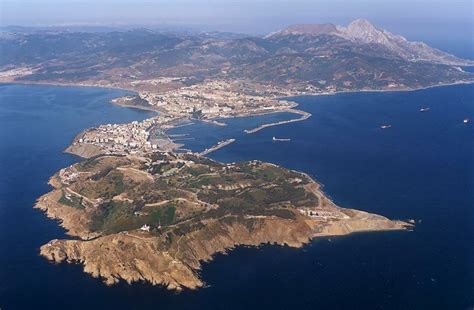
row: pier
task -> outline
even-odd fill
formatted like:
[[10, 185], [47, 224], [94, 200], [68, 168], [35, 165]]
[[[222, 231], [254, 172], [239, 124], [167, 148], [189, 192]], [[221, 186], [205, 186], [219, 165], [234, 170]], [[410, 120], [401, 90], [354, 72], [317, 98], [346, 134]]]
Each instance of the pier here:
[[228, 145], [236, 141], [234, 140], [236, 139], [227, 139], [229, 140], [219, 141], [217, 144], [210, 148], [204, 150], [203, 152], [199, 153], [200, 156], [204, 156], [219, 149]]
[[193, 140], [196, 138], [192, 137], [185, 137], [181, 138], [173, 138], [172, 140], [173, 142], [180, 141]]
[[188, 122], [183, 124], [177, 125], [173, 125], [172, 128], [179, 128], [189, 126], [195, 124], [192, 122]]
[[294, 119], [265, 124], [259, 126], [253, 129], [248, 129], [244, 130], [245, 133], [250, 134], [257, 132], [268, 127], [276, 126], [295, 122], [303, 121], [309, 118], [312, 115], [309, 113], [304, 111], [292, 109], [290, 109], [283, 112], [287, 112], [301, 115], [301, 117]]
[[200, 119], [200, 121], [205, 123], [217, 126], [227, 126], [227, 124], [223, 122], [220, 122], [216, 120], [208, 119]]

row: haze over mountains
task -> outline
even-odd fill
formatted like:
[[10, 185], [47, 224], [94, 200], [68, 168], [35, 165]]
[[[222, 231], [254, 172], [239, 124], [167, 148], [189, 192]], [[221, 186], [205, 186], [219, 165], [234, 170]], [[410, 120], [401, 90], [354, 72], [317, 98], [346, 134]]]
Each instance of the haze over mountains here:
[[268, 35], [266, 39], [274, 39], [279, 37], [292, 36], [320, 36], [324, 35], [337, 36], [356, 43], [375, 44], [382, 45], [402, 58], [411, 61], [425, 61], [443, 64], [454, 65], [472, 65], [473, 61], [467, 61], [433, 48], [422, 42], [411, 42], [402, 36], [393, 34], [385, 30], [378, 29], [368, 21], [364, 19], [357, 19], [350, 23], [347, 27], [339, 26], [330, 23], [326, 24], [310, 24], [294, 25], [275, 33]]
[[[4, 81], [6, 76], [19, 80], [93, 84], [103, 80], [120, 85], [161, 77], [177, 77], [186, 78], [189, 85], [207, 79], [242, 79], [294, 87], [300, 89], [323, 90], [327, 89], [342, 90], [412, 88], [464, 81], [472, 81], [474, 74], [462, 71], [459, 66], [474, 66], [473, 60], [465, 60], [433, 48], [421, 42], [410, 42], [401, 36], [377, 28], [367, 21], [359, 19], [344, 27], [331, 24], [313, 25], [295, 25], [263, 37], [244, 37], [216, 33], [188, 34], [169, 33], [141, 29], [95, 33], [52, 31], [31, 32], [3, 31], [0, 38], [0, 67]], [[12, 70], [22, 68], [21, 74]]]

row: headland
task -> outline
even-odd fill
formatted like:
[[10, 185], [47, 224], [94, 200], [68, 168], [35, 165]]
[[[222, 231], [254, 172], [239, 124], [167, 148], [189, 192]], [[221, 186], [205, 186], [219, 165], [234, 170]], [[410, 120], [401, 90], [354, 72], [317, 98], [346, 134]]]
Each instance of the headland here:
[[49, 180], [54, 189], [40, 198], [35, 205], [53, 219], [57, 219], [70, 235], [80, 239], [53, 240], [41, 247], [41, 255], [54, 262], [75, 262], [83, 264], [85, 272], [102, 279], [108, 284], [113, 284], [122, 279], [128, 282], [144, 281], [178, 290], [185, 288], [196, 289], [204, 285], [199, 275], [202, 261], [211, 261], [214, 254], [228, 251], [239, 245], [256, 246], [269, 243], [294, 247], [300, 247], [317, 237], [341, 235], [364, 231], [403, 230], [410, 228], [411, 224], [400, 221], [392, 221], [382, 216], [336, 206], [321, 190], [320, 185], [312, 179], [308, 175], [259, 161], [246, 162], [235, 164], [223, 164], [198, 155], [154, 152], [143, 156], [101, 155], [62, 169]]

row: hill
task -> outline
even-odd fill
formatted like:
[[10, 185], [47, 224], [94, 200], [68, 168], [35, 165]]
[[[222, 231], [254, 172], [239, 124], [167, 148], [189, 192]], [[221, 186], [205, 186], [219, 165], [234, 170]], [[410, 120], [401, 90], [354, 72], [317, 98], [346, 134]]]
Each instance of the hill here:
[[[357, 20], [344, 27], [331, 24], [313, 25], [295, 25], [264, 37], [247, 37], [225, 34], [183, 34], [161, 32], [143, 29], [103, 32], [33, 31], [5, 30], [0, 35], [0, 81], [19, 81], [118, 86], [138, 90], [134, 85], [143, 84], [148, 80], [165, 77], [185, 78], [184, 86], [198, 84], [204, 80], [250, 80], [258, 83], [273, 84], [298, 91], [304, 91], [312, 93], [341, 90], [390, 89], [416, 88], [449, 83], [473, 81], [473, 74], [462, 70], [459, 66], [472, 66], [474, 62], [456, 57], [419, 42], [410, 42], [401, 36], [379, 29], [366, 20]], [[148, 90], [161, 92], [161, 86], [148, 86]]]
[[69, 234], [81, 239], [53, 240], [41, 247], [41, 255], [55, 262], [81, 262], [86, 272], [101, 278], [110, 285], [122, 279], [128, 282], [143, 281], [163, 285], [171, 289], [198, 288], [204, 285], [198, 274], [202, 262], [212, 260], [214, 253], [225, 252], [239, 245], [257, 246], [264, 243], [270, 243], [299, 247], [316, 237], [347, 234], [360, 231], [403, 230], [412, 225], [398, 221], [391, 221], [384, 217], [356, 210], [340, 208], [324, 195], [319, 185], [306, 175], [270, 164], [258, 161], [244, 162], [236, 164], [223, 164], [199, 156], [187, 154], [153, 153], [143, 157], [131, 156], [99, 156], [63, 169], [50, 180], [55, 189], [39, 199], [36, 207], [45, 211], [49, 217], [58, 219]]

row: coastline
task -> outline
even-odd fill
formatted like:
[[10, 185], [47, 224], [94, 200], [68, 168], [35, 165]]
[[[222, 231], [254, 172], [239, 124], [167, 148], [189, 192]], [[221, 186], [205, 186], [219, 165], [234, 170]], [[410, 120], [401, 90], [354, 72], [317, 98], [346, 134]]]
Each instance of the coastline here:
[[[82, 235], [84, 240], [69, 239], [65, 240], [53, 240], [41, 248], [41, 254], [51, 260], [59, 262], [64, 260], [84, 263], [85, 271], [90, 273], [94, 276], [100, 276], [106, 278], [109, 284], [115, 283], [120, 279], [126, 279], [129, 283], [144, 280], [157, 284], [165, 285], [170, 289], [180, 290], [182, 286], [194, 289], [203, 285], [199, 278], [195, 276], [194, 271], [199, 271], [201, 267], [187, 269], [186, 264], [176, 263], [164, 254], [158, 258], [152, 256], [154, 249], [147, 248], [142, 236], [135, 232], [96, 238], [97, 236], [88, 232], [79, 225], [84, 219], [78, 210], [69, 213], [70, 209], [57, 206], [55, 200], [59, 192], [50, 196], [47, 194], [39, 199], [36, 207], [44, 210], [48, 217], [58, 220], [65, 229], [69, 230], [72, 235]], [[407, 230], [403, 221], [391, 221], [384, 217], [352, 209], [343, 209], [351, 214], [352, 219], [343, 225], [335, 224], [317, 232], [308, 230], [307, 225], [314, 228], [319, 224], [303, 218], [298, 214], [298, 220], [291, 224], [286, 220], [269, 218], [262, 230], [257, 230], [257, 236], [247, 233], [245, 225], [223, 226], [236, 231], [224, 240], [223, 246], [213, 253], [207, 252], [210, 256], [203, 256], [198, 262], [212, 260], [215, 253], [226, 252], [240, 245], [257, 246], [268, 243], [301, 247], [309, 242], [314, 238], [345, 235], [357, 232]], [[155, 272], [142, 274], [138, 273], [124, 273], [112, 269], [107, 277], [108, 270], [103, 270], [98, 266], [94, 266], [93, 260], [97, 247], [104, 248], [114, 242], [123, 242], [141, 247], [144, 253], [150, 255], [149, 261], [158, 263], [158, 261], [167, 260], [170, 272], [180, 272], [176, 279], [168, 279]], [[337, 208], [332, 201], [321, 192], [320, 197], [325, 199], [330, 204]], [[270, 232], [273, 228], [278, 228], [277, 231], [284, 231], [280, 235]], [[292, 231], [302, 229], [297, 235], [293, 235]], [[74, 139], [80, 138], [83, 133], [79, 133]], [[111, 266], [118, 265], [111, 260]], [[250, 216], [249, 220], [259, 220]], [[108, 261], [110, 256], [101, 259]], [[175, 269], [175, 265], [184, 269]], [[146, 257], [142, 257], [144, 261], [148, 262]], [[320, 183], [316, 187], [320, 189]], [[218, 238], [217, 243], [222, 240]]]
[[[351, 93], [368, 93], [391, 92], [406, 92], [419, 91], [433, 88], [454, 86], [459, 85], [467, 85], [474, 84], [474, 79], [470, 81], [458, 81], [451, 83], [444, 83], [426, 86], [414, 87], [393, 88], [389, 89], [369, 89], [347, 90], [343, 90], [330, 92], [310, 93], [302, 92], [292, 95], [280, 97], [268, 98], [271, 99], [279, 99], [291, 101], [295, 104], [292, 109], [298, 106], [299, 104], [291, 100], [291, 98], [306, 96], [328, 96]], [[0, 85], [36, 85], [64, 87], [80, 87], [101, 88], [105, 89], [127, 91], [137, 95], [141, 92], [132, 88], [112, 85], [90, 84], [72, 83], [50, 82], [41, 81], [41, 82], [15, 80], [11, 81], [0, 81]], [[271, 111], [269, 112], [260, 112], [242, 115], [223, 117], [224, 118], [229, 118], [264, 115], [281, 112], [279, 111]], [[149, 111], [162, 112], [158, 110], [150, 109], [142, 106], [126, 105], [115, 103], [114, 104], [126, 107], [141, 109]]]
[[[292, 95], [280, 97], [268, 98], [271, 99], [278, 99], [290, 101], [294, 104], [289, 110], [296, 108], [299, 104], [291, 99], [294, 98], [308, 96], [328, 96], [351, 93], [368, 93], [391, 92], [408, 92], [419, 91], [433, 88], [446, 87], [460, 85], [467, 85], [474, 84], [474, 79], [470, 81], [458, 81], [451, 83], [444, 83], [426, 86], [414, 87], [393, 88], [389, 89], [370, 89], [348, 90], [343, 90], [330, 92], [310, 93], [302, 92]], [[12, 80], [14, 81], [0, 81], [0, 85], [31, 85], [65, 87], [81, 87], [100, 88], [112, 90], [118, 90], [130, 92], [137, 96], [141, 92], [132, 88], [112, 85], [90, 84], [72, 83], [50, 82], [43, 81], [39, 82]], [[209, 120], [213, 120], [217, 118], [232, 118], [256, 116], [266, 115], [275, 113], [288, 112], [284, 110], [280, 111], [276, 111], [248, 113], [232, 116], [210, 118]], [[142, 106], [129, 105], [110, 102], [116, 105], [129, 108], [133, 108], [167, 114], [163, 111]], [[114, 99], [121, 98], [122, 97], [118, 97]]]
[[50, 82], [44, 81], [39, 82], [31, 81], [26, 81], [18, 80], [4, 81], [0, 80], [0, 85], [29, 85], [36, 86], [34, 85], [43, 86], [68, 87], [92, 88], [97, 88], [114, 90], [118, 90], [131, 92], [135, 94], [139, 93], [135, 90], [132, 89], [111, 85], [89, 84], [79, 83]]
[[[87, 200], [87, 208], [72, 208], [58, 200], [64, 191], [75, 194], [70, 188], [77, 181], [67, 182], [68, 174], [62, 170], [49, 179], [53, 190], [39, 198], [35, 207], [45, 212], [49, 218], [57, 220], [69, 235], [79, 239], [54, 239], [40, 247], [40, 255], [53, 262], [75, 262], [83, 265], [84, 272], [101, 279], [108, 285], [116, 284], [121, 280], [131, 283], [141, 281], [178, 291], [185, 289], [195, 290], [205, 285], [199, 274], [203, 263], [212, 261], [217, 253], [227, 253], [239, 246], [258, 247], [267, 244], [301, 248], [316, 238], [348, 235], [359, 232], [396, 231], [408, 231], [413, 225], [407, 222], [389, 219], [383, 216], [353, 209], [339, 207], [321, 191], [321, 185], [309, 177], [305, 180], [306, 173], [291, 171], [302, 176], [302, 189], [315, 195], [316, 206], [308, 205], [286, 209], [294, 215], [288, 217], [262, 213], [238, 215], [232, 213], [201, 218], [196, 219], [207, 224], [201, 228], [182, 235], [175, 235], [170, 243], [165, 242], [161, 235], [151, 234], [140, 229], [132, 229], [104, 234], [99, 230], [91, 230], [89, 224], [97, 198], [92, 201]], [[136, 175], [136, 170], [121, 167], [130, 167], [128, 160], [141, 160], [133, 157], [123, 157], [124, 162], [112, 156], [103, 156], [94, 159], [86, 170], [79, 170], [84, 173], [81, 182], [91, 182], [88, 172], [102, 170], [95, 163], [109, 161], [110, 166], [121, 171], [128, 171], [129, 176]], [[313, 207], [328, 211], [330, 215], [309, 216], [305, 209]], [[273, 164], [263, 162], [272, 172], [274, 168], [290, 171]], [[186, 223], [190, 220], [184, 219], [168, 227], [172, 230], [178, 225]], [[233, 164], [224, 164], [213, 161], [213, 164], [232, 169]], [[65, 169], [75, 169], [79, 163]], [[135, 191], [133, 187], [128, 189], [126, 193]], [[189, 189], [183, 186], [184, 191]]]
[[154, 112], [159, 114], [164, 112], [160, 110], [152, 108], [152, 107], [139, 106], [123, 104], [124, 103], [120, 103], [113, 101], [116, 99], [120, 98], [122, 97], [118, 97], [116, 98], [111, 100], [110, 103], [121, 107], [134, 109], [146, 111], [150, 112]]
[[[277, 126], [295, 122], [303, 121], [311, 117], [311, 113], [296, 108], [300, 105], [293, 98], [308, 96], [331, 96], [341, 94], [400, 92], [410, 92], [442, 87], [447, 87], [459, 85], [467, 85], [474, 84], [474, 80], [470, 81], [458, 81], [451, 83], [443, 83], [439, 84], [413, 88], [408, 87], [389, 89], [372, 89], [346, 90], [322, 93], [301, 93], [284, 97], [268, 98], [276, 100], [285, 100], [292, 103], [291, 108], [283, 110], [259, 111], [254, 113], [250, 112], [241, 114], [221, 117], [212, 117], [203, 121], [211, 125], [225, 126], [225, 123], [216, 120], [219, 119], [249, 117], [254, 117], [278, 113], [292, 113], [302, 115], [301, 117], [284, 121], [263, 124], [257, 127], [243, 130], [248, 134], [252, 134], [269, 127]], [[130, 88], [120, 86], [95, 84], [73, 83], [50, 82], [44, 81], [39, 82], [29, 81], [0, 81], [0, 85], [37, 85], [42, 86], [99, 88], [111, 90], [118, 90], [132, 93], [134, 95], [140, 95], [140, 91]], [[129, 105], [116, 102], [116, 100], [124, 96], [120, 96], [110, 100], [109, 103], [122, 107], [157, 113], [164, 116], [173, 116], [165, 111], [151, 107], [147, 107], [138, 105]], [[87, 150], [78, 152], [72, 147], [77, 137], [82, 135], [90, 128], [87, 128], [82, 131], [72, 140], [70, 145], [65, 150], [65, 152], [84, 158], [90, 158], [82, 155], [89, 152]], [[175, 128], [175, 124], [165, 129], [164, 131], [166, 135], [168, 130]], [[94, 156], [98, 155], [97, 151], [93, 150]], [[183, 145], [179, 145], [175, 149], [180, 149]], [[222, 147], [229, 145], [231, 143], [220, 146]]]
[[470, 81], [459, 81], [451, 83], [445, 83], [427, 86], [412, 88], [408, 87], [404, 88], [382, 89], [370, 89], [352, 90], [348, 90], [338, 91], [326, 93], [315, 93], [317, 94], [312, 93], [300, 94], [294, 96], [282, 97], [284, 99], [291, 100], [291, 98], [306, 96], [329, 96], [341, 94], [356, 93], [373, 93], [396, 92], [409, 92], [420, 91], [428, 89], [453, 86], [460, 85], [467, 85], [474, 84], [474, 80]]

